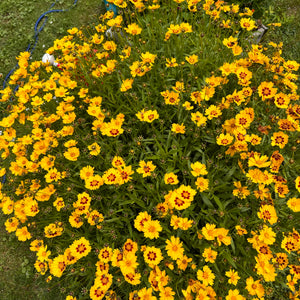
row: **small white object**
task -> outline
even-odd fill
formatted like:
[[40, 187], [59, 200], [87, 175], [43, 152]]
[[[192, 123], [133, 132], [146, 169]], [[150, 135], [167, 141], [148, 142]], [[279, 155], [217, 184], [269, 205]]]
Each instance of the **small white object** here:
[[42, 62], [45, 63], [49, 63], [51, 65], [56, 66], [59, 64], [55, 62], [55, 58], [54, 56], [47, 53], [45, 53], [42, 58]]

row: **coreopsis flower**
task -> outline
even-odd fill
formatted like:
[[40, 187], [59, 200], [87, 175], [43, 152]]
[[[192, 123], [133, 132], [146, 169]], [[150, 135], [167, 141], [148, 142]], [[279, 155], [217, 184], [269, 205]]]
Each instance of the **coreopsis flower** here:
[[263, 101], [267, 99], [273, 98], [276, 94], [277, 92], [277, 88], [274, 88], [274, 83], [272, 82], [267, 82], [265, 81], [261, 83], [258, 88], [258, 93], [261, 98], [262, 96], [262, 99]]
[[159, 232], [163, 231], [159, 221], [157, 220], [148, 220], [144, 222], [143, 230], [144, 234], [144, 236], [151, 239], [155, 239], [159, 237]]
[[137, 25], [139, 24], [134, 23], [129, 24], [127, 27], [124, 28], [124, 29], [126, 32], [132, 35], [137, 35], [141, 34], [142, 30], [142, 28]]
[[249, 18], [241, 18], [240, 23], [241, 28], [243, 28], [247, 30], [248, 31], [250, 31], [257, 27], [256, 26], [255, 21]]
[[287, 206], [294, 212], [300, 212], [300, 198], [292, 197], [294, 198], [290, 198], [287, 202]]
[[[6, 220], [4, 226], [5, 224], [6, 231], [10, 233], [16, 231], [19, 225], [19, 221], [16, 217], [12, 217]], [[33, 251], [32, 249], [31, 251]]]
[[166, 67], [177, 67], [178, 65], [178, 64], [175, 57], [174, 57], [170, 58], [171, 59], [166, 58]]
[[103, 182], [108, 185], [117, 184], [121, 184], [122, 180], [121, 175], [119, 170], [114, 168], [108, 168], [110, 169], [106, 170], [102, 176]]
[[136, 172], [143, 175], [143, 179], [145, 177], [151, 176], [151, 173], [155, 170], [156, 166], [154, 165], [153, 165], [152, 161], [144, 162], [146, 161], [140, 161], [139, 164], [139, 168], [135, 171], [138, 171]]
[[271, 162], [267, 160], [269, 159], [268, 156], [264, 155], [260, 156], [260, 153], [254, 153], [253, 155], [249, 157], [248, 162], [248, 166], [250, 167], [254, 166], [260, 168], [265, 168], [271, 165]]
[[128, 253], [124, 253], [122, 260], [119, 262], [119, 266], [123, 274], [132, 273], [134, 273], [138, 266], [137, 257], [134, 252], [126, 252]]
[[248, 232], [244, 227], [243, 229], [240, 225], [236, 225], [235, 228], [239, 236], [240, 235], [241, 236], [247, 234]]
[[188, 63], [192, 65], [196, 64], [198, 61], [198, 56], [194, 54], [193, 55], [187, 56], [185, 58]]
[[34, 266], [37, 271], [38, 272], [42, 275], [44, 275], [48, 269], [48, 265], [47, 262], [42, 262], [38, 260], [37, 259], [34, 265]]
[[275, 263], [277, 263], [280, 270], [283, 270], [288, 266], [289, 262], [288, 257], [286, 253], [283, 253], [279, 252], [281, 253], [276, 253], [276, 257], [271, 260]]
[[140, 284], [141, 280], [140, 282], [141, 274], [137, 272], [126, 272], [128, 273], [123, 273], [124, 279], [129, 283], [132, 285], [136, 285]]
[[221, 134], [218, 136], [216, 141], [218, 145], [226, 146], [231, 144], [233, 142], [234, 138], [231, 134], [227, 133], [225, 134]]
[[165, 104], [173, 105], [177, 105], [180, 101], [180, 94], [174, 91], [171, 91], [167, 90], [162, 92], [161, 93], [161, 94], [164, 98]]
[[260, 230], [259, 235], [259, 240], [264, 243], [268, 245], [272, 245], [275, 242], [276, 238], [276, 233], [271, 229], [273, 228], [266, 226], [268, 225], [264, 225], [262, 230]]
[[230, 289], [228, 292], [228, 294], [225, 299], [228, 300], [246, 300], [246, 298], [241, 295], [240, 296], [239, 290], [236, 289], [232, 290]]
[[206, 265], [202, 268], [202, 270], [197, 270], [197, 279], [201, 281], [205, 286], [211, 285], [212, 286], [214, 282], [215, 276], [211, 269]]
[[288, 142], [288, 135], [281, 131], [277, 132], [274, 132], [271, 138], [271, 145], [273, 146], [277, 146], [281, 149], [283, 149]]
[[70, 225], [74, 228], [80, 228], [83, 224], [83, 218], [80, 213], [78, 213], [75, 211], [73, 211], [69, 217], [69, 221]]
[[52, 261], [50, 265], [50, 272], [53, 276], [60, 277], [61, 277], [63, 273], [67, 266], [65, 257], [64, 255], [60, 255], [56, 257], [55, 257]]
[[121, 92], [125, 92], [132, 88], [132, 85], [134, 80], [135, 79], [132, 78], [128, 79], [122, 80], [122, 86], [121, 84], [120, 90]]
[[240, 278], [240, 276], [239, 276], [237, 271], [231, 269], [228, 271], [226, 271], [225, 275], [229, 278], [228, 281], [229, 284], [237, 285], [238, 281]]
[[89, 254], [92, 248], [91, 249], [90, 243], [88, 240], [83, 237], [79, 238], [81, 239], [75, 240], [70, 247], [69, 246], [71, 253], [77, 260]]
[[83, 180], [85, 180], [90, 177], [94, 175], [94, 167], [90, 166], [85, 166], [87, 167], [83, 167], [80, 171], [80, 178]]
[[146, 211], [144, 212], [140, 212], [135, 219], [134, 223], [134, 227], [138, 230], [140, 231], [144, 231], [145, 222], [149, 221], [150, 219], [151, 221], [151, 217]]
[[75, 147], [69, 147], [71, 148], [67, 148], [69, 149], [63, 153], [64, 157], [69, 160], [72, 161], [77, 161], [78, 158], [80, 154], [80, 152], [79, 148]]
[[182, 122], [181, 124], [174, 123], [172, 125], [171, 131], [175, 133], [177, 133], [184, 134], [185, 132], [185, 127]]
[[157, 110], [149, 110], [145, 111], [143, 108], [143, 110], [137, 113], [136, 115], [140, 121], [142, 121], [146, 122], [151, 123], [155, 120], [159, 118], [159, 113], [158, 115]]
[[176, 262], [176, 263], [178, 267], [178, 269], [185, 271], [189, 263], [192, 262], [192, 258], [190, 258], [185, 255], [183, 255], [183, 256], [177, 259]]
[[90, 151], [89, 153], [94, 156], [97, 156], [100, 152], [101, 148], [96, 142], [88, 146], [89, 151]]
[[207, 115], [207, 118], [210, 120], [214, 119], [212, 118], [217, 118], [222, 115], [222, 112], [220, 108], [214, 105], [210, 105], [205, 111], [205, 115]]
[[153, 246], [151, 247], [147, 246], [143, 254], [145, 262], [152, 268], [160, 263], [163, 258], [162, 253], [160, 249]]
[[202, 229], [202, 231], [201, 229], [203, 235], [206, 240], [214, 240], [216, 236], [217, 232], [217, 229], [215, 224], [211, 224], [207, 223]]
[[16, 236], [17, 237], [19, 241], [25, 241], [31, 239], [32, 235], [31, 234], [28, 230], [27, 226], [24, 226], [20, 228], [17, 228], [15, 232]]
[[259, 218], [265, 220], [263, 221], [268, 221], [271, 225], [276, 223], [278, 219], [274, 206], [270, 205], [264, 205], [260, 207], [260, 209], [257, 214]]
[[225, 38], [222, 43], [228, 48], [232, 48], [237, 45], [237, 38], [230, 36], [229, 38]]
[[242, 186], [240, 181], [236, 181], [238, 182], [234, 182], [234, 186], [237, 188], [233, 190], [233, 195], [236, 196], [241, 199], [245, 199], [246, 197], [250, 195], [250, 192], [246, 186]]
[[197, 188], [200, 192], [204, 192], [202, 191], [208, 190], [209, 186], [209, 179], [207, 179], [203, 177], [199, 176], [200, 177], [197, 177], [195, 184]]
[[205, 248], [203, 253], [202, 254], [202, 255], [204, 258], [206, 262], [214, 263], [216, 259], [218, 252], [211, 249], [211, 247], [207, 248]]
[[175, 293], [172, 289], [171, 287], [166, 287], [162, 289], [161, 289], [159, 293], [159, 295], [160, 299], [171, 300], [173, 300], [174, 299]]
[[176, 260], [182, 257], [183, 257], [184, 251], [184, 249], [181, 242], [179, 237], [171, 236], [172, 237], [168, 240], [166, 240], [166, 245], [165, 249], [167, 250], [168, 257], [169, 256], [174, 260]]
[[197, 161], [198, 162], [192, 163], [191, 164], [191, 170], [192, 168], [191, 174], [195, 177], [197, 177], [201, 175], [207, 175], [208, 173], [206, 169], [206, 165], [201, 163]]
[[295, 180], [295, 186], [299, 193], [300, 191], [300, 176], [298, 176]]
[[164, 176], [164, 180], [165, 184], [168, 184], [175, 185], [179, 183], [178, 178], [178, 176], [172, 172], [170, 173], [166, 173]]
[[281, 248], [285, 250], [289, 253], [296, 251], [299, 249], [299, 248], [298, 244], [300, 243], [291, 236], [285, 236], [281, 243]]
[[98, 258], [101, 262], [106, 263], [110, 262], [112, 258], [113, 252], [113, 250], [109, 247], [105, 247], [101, 249], [98, 255]]
[[96, 174], [96, 175], [91, 176], [85, 179], [85, 187], [90, 190], [96, 190], [100, 188], [104, 183], [104, 181], [102, 177], [100, 175]]
[[203, 125], [206, 125], [207, 118], [201, 113], [199, 112], [195, 112], [197, 113], [191, 113], [191, 120], [199, 127]]

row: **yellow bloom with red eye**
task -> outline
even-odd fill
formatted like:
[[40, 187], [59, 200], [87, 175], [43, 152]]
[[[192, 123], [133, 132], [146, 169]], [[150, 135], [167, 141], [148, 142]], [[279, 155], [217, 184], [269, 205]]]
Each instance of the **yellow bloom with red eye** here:
[[298, 176], [295, 181], [295, 186], [299, 193], [300, 191], [300, 176]]
[[132, 35], [137, 35], [141, 34], [142, 30], [142, 28], [137, 25], [139, 24], [133, 23], [130, 24], [125, 28], [124, 29], [126, 32]]
[[152, 268], [160, 263], [163, 258], [161, 250], [159, 248], [146, 246], [146, 248], [143, 254], [145, 262]]
[[263, 220], [268, 222], [272, 225], [276, 223], [278, 219], [276, 211], [274, 207], [275, 206], [269, 205], [262, 205], [257, 213], [258, 217]]
[[278, 264], [280, 270], [283, 270], [288, 266], [289, 262], [288, 257], [286, 253], [276, 253], [276, 257], [271, 260], [275, 263]]
[[136, 285], [140, 284], [141, 280], [140, 282], [141, 275], [140, 273], [134, 272], [127, 272], [126, 274], [124, 273], [123, 275], [125, 280], [132, 285]]
[[227, 133], [228, 134], [221, 134], [218, 136], [216, 141], [218, 145], [226, 146], [229, 145], [233, 142], [234, 138], [231, 134]]
[[294, 212], [300, 212], [300, 198], [292, 197], [294, 198], [290, 198], [287, 202], [287, 206]]
[[79, 148], [75, 147], [69, 147], [67, 151], [63, 153], [64, 157], [69, 160], [72, 161], [77, 161], [78, 158], [80, 154], [80, 152]]
[[289, 193], [289, 191], [288, 186], [284, 184], [280, 183], [277, 184], [276, 182], [275, 187], [275, 191], [278, 195], [280, 198], [284, 198], [287, 196], [285, 195]]
[[240, 22], [240, 26], [248, 31], [250, 31], [255, 28], [256, 28], [255, 21], [249, 18], [241, 18]]
[[252, 77], [252, 72], [247, 69], [248, 68], [242, 67], [238, 67], [235, 73], [237, 75], [239, 82], [238, 80], [238, 84], [243, 85], [249, 85]]
[[91, 176], [85, 179], [85, 187], [90, 190], [95, 190], [100, 189], [98, 188], [104, 184], [104, 180], [103, 179], [100, 175], [96, 174], [96, 175]]
[[222, 43], [228, 48], [232, 48], [237, 45], [237, 38], [235, 38], [231, 36], [229, 38], [225, 38]]
[[285, 236], [281, 243], [281, 248], [285, 249], [288, 253], [290, 253], [298, 250], [299, 248], [299, 241], [296, 240], [292, 237], [294, 236]]
[[272, 82], [265, 82], [265, 81], [261, 83], [258, 88], [258, 93], [261, 98], [262, 96], [262, 100], [273, 98], [276, 94], [277, 92], [277, 88], [274, 88], [274, 83]]
[[136, 172], [143, 175], [143, 177], [146, 177], [151, 176], [152, 172], [155, 170], [156, 166], [150, 161], [146, 162], [142, 160], [142, 161], [139, 162], [139, 168], [135, 171], [138, 171]]
[[132, 87], [132, 86], [134, 79], [132, 78], [128, 79], [123, 80], [121, 85], [120, 90], [121, 92], [125, 92], [131, 89]]
[[63, 207], [64, 209], [65, 205], [64, 201], [62, 197], [58, 197], [53, 203], [53, 206], [57, 209], [55, 210], [60, 211]]
[[111, 169], [106, 170], [103, 175], [102, 178], [105, 184], [109, 185], [114, 184], [120, 184], [122, 181], [121, 175], [119, 170], [114, 168], [109, 168]]
[[83, 257], [88, 255], [91, 251], [92, 247], [91, 249], [90, 243], [88, 240], [83, 237], [79, 238], [81, 239], [76, 240], [71, 244], [69, 248], [71, 252], [71, 253], [77, 260]]
[[90, 149], [90, 154], [96, 156], [100, 153], [101, 148], [96, 142], [88, 146], [89, 151]]
[[161, 93], [161, 94], [164, 98], [165, 104], [173, 105], [177, 105], [180, 101], [180, 94], [174, 91], [171, 91], [167, 90], [162, 92]]
[[205, 286], [211, 285], [212, 286], [214, 282], [215, 276], [211, 269], [206, 265], [202, 268], [202, 270], [197, 270], [197, 279], [201, 281]]
[[214, 119], [212, 118], [217, 118], [222, 115], [222, 112], [220, 108], [214, 105], [210, 105], [205, 111], [205, 115], [207, 115], [207, 118], [210, 120]]
[[283, 149], [288, 142], [288, 135], [281, 131], [277, 132], [274, 132], [271, 138], [271, 145], [273, 146], [277, 146], [281, 149]]
[[286, 70], [289, 71], [298, 71], [300, 64], [298, 62], [289, 60], [287, 61], [285, 61], [283, 65]]
[[151, 123], [155, 120], [159, 118], [159, 113], [158, 115], [157, 110], [149, 110], [145, 111], [144, 108], [142, 111], [137, 113], [136, 115], [140, 121], [144, 121], [145, 122]]
[[98, 255], [98, 258], [101, 262], [106, 263], [110, 262], [112, 258], [113, 254], [113, 252], [112, 248], [109, 247], [105, 247], [101, 249]]
[[45, 181], [48, 183], [50, 183], [54, 181], [56, 182], [60, 180], [62, 177], [61, 171], [60, 173], [56, 168], [51, 168], [45, 176]]
[[144, 222], [144, 227], [143, 229], [144, 235], [146, 238], [155, 239], [159, 237], [159, 232], [163, 231], [159, 221], [157, 220], [148, 220]]
[[240, 280], [240, 275], [239, 277], [238, 272], [231, 269], [228, 272], [227, 270], [225, 274], [228, 278], [229, 276], [228, 283], [230, 284], [237, 285], [239, 278]]
[[185, 127], [182, 122], [181, 124], [174, 123], [172, 125], [171, 131], [175, 133], [177, 133], [184, 134], [185, 132]]
[[118, 156], [114, 156], [113, 160], [112, 161], [112, 166], [116, 168], [121, 168], [125, 167], [125, 163], [122, 157]]
[[275, 98], [274, 101], [275, 105], [279, 108], [283, 108], [284, 109], [288, 108], [289, 102], [290, 104], [290, 100], [289, 96], [281, 92], [277, 94], [273, 97]]
[[140, 212], [137, 216], [134, 221], [134, 226], [137, 230], [142, 231], [144, 231], [145, 223], [146, 222], [150, 220], [151, 220], [151, 215], [149, 215], [146, 211], [144, 212]]
[[164, 180], [165, 184], [169, 184], [174, 185], [178, 184], [179, 180], [178, 182], [178, 178], [177, 175], [172, 172], [170, 173], [166, 173], [164, 176]]

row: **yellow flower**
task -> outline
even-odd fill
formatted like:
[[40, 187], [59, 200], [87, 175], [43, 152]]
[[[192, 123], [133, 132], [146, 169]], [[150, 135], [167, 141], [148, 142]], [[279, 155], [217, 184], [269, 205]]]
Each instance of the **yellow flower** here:
[[231, 269], [228, 272], [227, 270], [225, 274], [228, 278], [229, 276], [228, 283], [230, 284], [237, 285], [237, 283], [240, 278], [237, 271], [235, 271]]
[[160, 249], [152, 246], [152, 247], [147, 246], [146, 249], [143, 254], [144, 255], [144, 259], [147, 264], [152, 268], [160, 263], [160, 262], [163, 258], [162, 253]]
[[197, 279], [201, 281], [205, 286], [212, 285], [213, 285], [215, 277], [214, 273], [213, 273], [209, 267], [205, 265], [202, 270], [198, 270], [197, 273]]
[[179, 180], [178, 182], [178, 178], [177, 175], [172, 172], [170, 173], [166, 173], [164, 176], [164, 180], [165, 184], [169, 184], [174, 185], [178, 184]]
[[172, 126], [171, 131], [175, 133], [179, 133], [184, 134], [185, 132], [185, 125], [184, 127], [183, 123], [179, 124], [173, 123]]
[[143, 161], [140, 161], [139, 164], [139, 168], [135, 171], [138, 171], [136, 172], [143, 175], [143, 177], [147, 177], [152, 175], [150, 174], [155, 170], [156, 166], [154, 165], [153, 165], [152, 161], [147, 162]]
[[170, 240], [166, 240], [166, 245], [165, 249], [167, 250], [167, 254], [174, 260], [176, 260], [183, 257], [184, 252], [184, 248], [182, 246], [182, 242], [180, 242], [180, 238], [179, 237], [171, 236]]
[[155, 239], [159, 237], [159, 232], [163, 231], [159, 221], [157, 220], [148, 220], [144, 222], [143, 230], [145, 238]]
[[63, 153], [65, 158], [71, 161], [77, 161], [78, 158], [80, 154], [79, 148], [75, 147], [69, 147], [67, 151]]
[[135, 79], [129, 78], [131, 79], [126, 79], [122, 81], [122, 84], [120, 88], [120, 91], [123, 92], [127, 91], [132, 88], [132, 84], [134, 80]]
[[89, 151], [90, 149], [90, 154], [96, 156], [100, 153], [101, 148], [96, 142], [88, 146]]
[[241, 18], [240, 22], [240, 26], [248, 31], [250, 31], [255, 28], [256, 28], [255, 21], [249, 18]]

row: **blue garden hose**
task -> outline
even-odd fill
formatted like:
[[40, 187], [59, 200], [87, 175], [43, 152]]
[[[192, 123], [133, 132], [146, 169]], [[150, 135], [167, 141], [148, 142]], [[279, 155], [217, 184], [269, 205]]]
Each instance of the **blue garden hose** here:
[[114, 12], [114, 16], [118, 15], [117, 14], [117, 9], [116, 5], [109, 3], [105, 0], [103, 0], [104, 3], [107, 11], [112, 11]]
[[[32, 48], [31, 42], [28, 46], [26, 50], [32, 54], [36, 46], [38, 39], [39, 33], [43, 30], [46, 23], [48, 19], [48, 14], [56, 12], [65, 12], [71, 9], [52, 9], [52, 7], [56, 4], [56, 0], [50, 7], [50, 10], [47, 11], [40, 16], [36, 22], [34, 28], [34, 33], [35, 31], [34, 38], [34, 43]], [[3, 89], [5, 89], [6, 85], [7, 82], [13, 72], [18, 68], [18, 64], [16, 64], [16, 65], [7, 75], [4, 80], [3, 85]], [[76, 5], [78, 0], [74, 0], [74, 2], [72, 6], [75, 6]], [[41, 26], [39, 26], [41, 21], [43, 20], [44, 18], [44, 20]], [[18, 88], [18, 86], [17, 86], [15, 90], [19, 89]]]

